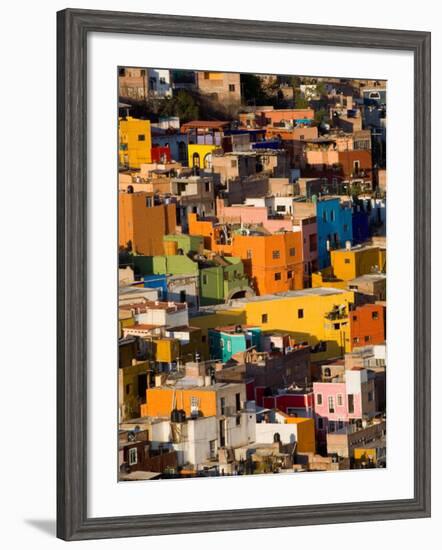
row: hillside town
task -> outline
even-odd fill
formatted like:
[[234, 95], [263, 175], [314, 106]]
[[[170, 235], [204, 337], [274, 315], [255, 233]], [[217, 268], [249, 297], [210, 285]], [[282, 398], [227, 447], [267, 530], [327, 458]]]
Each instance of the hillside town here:
[[118, 316], [119, 477], [120, 481], [342, 470], [386, 467], [386, 81], [189, 71], [119, 67], [118, 146], [119, 307]]

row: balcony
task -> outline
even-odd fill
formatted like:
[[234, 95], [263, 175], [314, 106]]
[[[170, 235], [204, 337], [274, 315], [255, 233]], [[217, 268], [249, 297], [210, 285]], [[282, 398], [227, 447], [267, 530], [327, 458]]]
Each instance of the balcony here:
[[346, 306], [336, 306], [333, 310], [325, 314], [324, 317], [328, 320], [333, 321], [344, 320], [348, 318], [347, 310]]

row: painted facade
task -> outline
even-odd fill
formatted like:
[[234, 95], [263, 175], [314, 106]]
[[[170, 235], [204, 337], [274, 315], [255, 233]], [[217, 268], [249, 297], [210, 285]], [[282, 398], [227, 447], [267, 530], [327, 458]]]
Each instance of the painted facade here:
[[121, 166], [131, 169], [139, 169], [142, 163], [151, 163], [151, 147], [152, 147], [150, 122], [147, 120], [142, 120], [129, 117], [119, 119], [119, 162]]

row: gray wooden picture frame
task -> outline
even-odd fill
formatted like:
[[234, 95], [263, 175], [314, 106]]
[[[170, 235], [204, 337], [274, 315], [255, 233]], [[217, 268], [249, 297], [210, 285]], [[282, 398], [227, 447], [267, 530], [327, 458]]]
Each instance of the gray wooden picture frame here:
[[[57, 205], [58, 270], [57, 289], [58, 308], [57, 391], [57, 536], [65, 540], [73, 540], [201, 532], [426, 517], [430, 515], [430, 127], [430, 33], [423, 32], [256, 21], [67, 9], [57, 14], [57, 82], [58, 90], [57, 113], [58, 130]], [[348, 47], [411, 51], [414, 56], [414, 188], [415, 192], [414, 211], [415, 232], [414, 249], [414, 382], [415, 386], [414, 409], [414, 495], [412, 499], [336, 504], [295, 506], [184, 513], [87, 518], [87, 197], [87, 35], [92, 32], [138, 34]]]

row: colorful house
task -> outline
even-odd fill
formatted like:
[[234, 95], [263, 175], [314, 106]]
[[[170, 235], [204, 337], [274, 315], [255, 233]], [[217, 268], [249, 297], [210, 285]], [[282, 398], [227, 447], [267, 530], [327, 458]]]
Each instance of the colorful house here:
[[311, 346], [311, 360], [315, 362], [340, 356], [345, 352], [351, 351], [349, 316], [349, 311], [354, 301], [354, 292], [331, 288], [315, 288], [281, 293], [276, 295], [268, 295], [234, 300], [231, 306], [220, 307], [210, 315], [200, 315], [192, 318], [192, 324], [207, 330], [219, 326], [238, 324], [244, 324], [261, 327], [263, 331], [281, 331], [289, 333], [297, 343], [305, 342]]
[[303, 251], [302, 236], [300, 231], [292, 232], [280, 232], [272, 234], [264, 234], [250, 230], [240, 230], [233, 235], [232, 250], [232, 255], [241, 258], [244, 263], [245, 270], [257, 295], [270, 294], [303, 288]]
[[354, 206], [353, 211], [352, 218], [352, 222], [353, 244], [356, 245], [361, 244], [365, 242], [369, 239], [370, 235], [369, 222], [369, 217], [368, 213], [363, 210], [358, 206]]
[[352, 208], [348, 205], [341, 203], [339, 198], [333, 198], [325, 197], [317, 200], [316, 205], [316, 212], [318, 236], [318, 261], [319, 269], [326, 267], [330, 265], [330, 251], [342, 247], [348, 240], [351, 244], [353, 239], [352, 228]]
[[317, 382], [313, 384], [315, 416], [318, 439], [324, 442], [327, 433], [347, 433], [353, 429], [353, 425], [357, 426], [362, 420], [371, 418], [376, 414], [375, 385], [374, 376], [367, 369], [360, 367], [354, 367], [344, 371], [343, 375], [338, 375], [327, 382]]
[[386, 249], [376, 246], [353, 246], [330, 251], [330, 260], [334, 276], [339, 279], [347, 281], [354, 279], [367, 274], [385, 272], [386, 266]]
[[350, 315], [350, 328], [351, 344], [352, 348], [363, 346], [381, 344], [385, 342], [385, 315], [386, 307], [380, 304], [366, 304], [353, 310]]
[[127, 117], [125, 118], [119, 118], [119, 162], [121, 166], [132, 169], [139, 169], [142, 163], [151, 163], [151, 149], [152, 145], [151, 140], [151, 130], [150, 121]]
[[198, 168], [204, 170], [210, 170], [212, 166], [212, 152], [220, 147], [214, 144], [194, 143], [189, 143], [188, 148], [188, 163], [189, 167]]
[[[185, 255], [179, 254], [177, 255], [166, 255], [150, 257], [134, 257], [133, 260], [136, 273], [143, 276], [156, 275], [186, 275], [199, 277], [199, 295], [200, 305], [210, 305], [221, 304], [231, 299], [254, 295], [245, 272], [241, 259], [234, 257], [224, 257], [214, 256], [211, 260], [203, 257], [193, 260]], [[150, 284], [149, 276], [146, 285]], [[158, 285], [164, 287], [164, 282]]]
[[176, 213], [175, 204], [155, 204], [153, 194], [144, 192], [119, 192], [119, 209], [118, 224], [119, 246], [123, 248], [127, 248], [136, 254], [149, 255], [164, 254], [163, 238], [166, 234], [173, 233], [176, 227]]
[[260, 343], [261, 329], [258, 327], [246, 327], [239, 325], [234, 326], [216, 328], [208, 331], [210, 356], [214, 359], [219, 359], [224, 363], [228, 361], [235, 354], [246, 350], [252, 347], [256, 347], [256, 349], [260, 350]]

